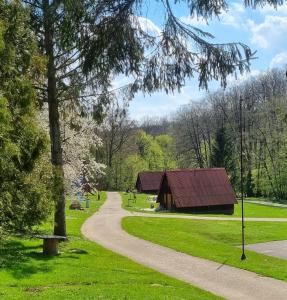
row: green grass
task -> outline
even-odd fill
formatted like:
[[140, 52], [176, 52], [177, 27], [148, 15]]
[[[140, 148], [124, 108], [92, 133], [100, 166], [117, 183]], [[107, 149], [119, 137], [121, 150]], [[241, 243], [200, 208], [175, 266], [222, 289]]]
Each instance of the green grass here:
[[[133, 194], [131, 193], [120, 192], [120, 194], [122, 198], [122, 207], [127, 210], [134, 211], [139, 211], [144, 212], [143, 208], [144, 209], [150, 209], [151, 207], [151, 202], [149, 202], [148, 203], [147, 198], [152, 196], [153, 195], [143, 194], [136, 194], [136, 197], [135, 201], [130, 201], [128, 200], [131, 199], [133, 200], [134, 198]], [[154, 203], [154, 202], [152, 203], [156, 206], [154, 207], [158, 207], [158, 203]], [[153, 212], [151, 211], [146, 211], [149, 212]]]
[[[249, 203], [244, 203], [245, 217], [272, 218], [287, 218], [287, 208], [274, 207], [257, 204]], [[145, 211], [142, 209], [146, 208], [150, 208], [150, 203], [146, 201], [148, 196], [151, 196], [147, 194], [136, 194], [136, 203], [131, 202], [129, 203], [128, 199], [133, 198], [133, 194], [121, 192], [122, 202], [122, 208], [132, 211], [144, 212], [151, 213], [155, 213], [157, 214], [161, 212]], [[213, 217], [211, 216], [234, 217], [241, 217], [241, 202], [235, 205], [234, 215], [216, 214], [202, 214], [182, 213], [178, 213], [181, 215], [183, 214], [200, 216], [201, 215], [208, 216]], [[169, 214], [169, 213], [164, 212], [164, 214]], [[176, 212], [170, 214], [177, 214]], [[251, 198], [254, 200], [257, 198]], [[156, 203], [156, 207], [159, 205]], [[263, 198], [258, 198], [261, 199]]]
[[[257, 204], [249, 203], [244, 203], [244, 211], [245, 217], [269, 218], [287, 218], [287, 208], [274, 207]], [[239, 203], [235, 205], [235, 207], [234, 214], [231, 216], [237, 217], [241, 217], [241, 204], [239, 201]], [[227, 216], [228, 218], [228, 215], [224, 215], [222, 216]]]
[[[97, 210], [104, 200], [97, 201], [92, 197], [91, 208], [84, 211], [73, 211], [67, 210], [67, 224], [70, 242], [62, 243], [60, 248], [61, 254], [57, 256], [45, 256], [41, 254], [42, 241], [37, 239], [31, 239], [27, 237], [11, 237], [0, 245], [0, 299], [7, 300], [16, 299], [20, 300], [43, 299], [53, 300], [78, 299], [112, 299], [218, 299], [218, 297], [182, 282], [160, 274], [137, 264], [98, 245], [83, 238], [80, 233], [80, 228], [85, 219]], [[49, 223], [43, 227], [45, 231], [52, 229]]]
[[[128, 217], [123, 220], [123, 227], [128, 233], [164, 246], [169, 247], [181, 252], [215, 261], [221, 264], [225, 264], [252, 271], [267, 276], [287, 281], [287, 260], [280, 259], [250, 251], [246, 251], [247, 257], [245, 261], [240, 261], [241, 253], [241, 249], [237, 247], [241, 241], [241, 223], [237, 221], [218, 221], [171, 219], [135, 217]], [[246, 242], [250, 244], [261, 242], [287, 239], [287, 223], [264, 222], [246, 222]]]
[[[245, 217], [254, 218], [287, 218], [287, 208], [284, 208], [268, 206], [259, 204], [248, 203], [244, 203], [244, 215]], [[222, 214], [195, 214], [189, 213], [188, 215], [204, 216], [215, 217], [241, 217], [241, 211], [242, 209], [241, 202], [237, 202], [239, 203], [234, 205], [234, 214], [230, 215]]]

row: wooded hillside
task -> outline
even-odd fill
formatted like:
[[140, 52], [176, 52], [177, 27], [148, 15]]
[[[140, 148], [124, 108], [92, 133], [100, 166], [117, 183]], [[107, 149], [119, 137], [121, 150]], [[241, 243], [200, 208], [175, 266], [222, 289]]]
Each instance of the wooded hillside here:
[[243, 98], [243, 139], [245, 191], [248, 196], [270, 196], [282, 201], [287, 198], [286, 144], [287, 134], [287, 99], [286, 95], [287, 83], [284, 70], [274, 69], [252, 78], [238, 84], [234, 84], [225, 90], [220, 90], [207, 96], [201, 101], [181, 107], [171, 119], [156, 119], [146, 118], [141, 124], [137, 124], [127, 113], [128, 108], [117, 106], [116, 111], [111, 109], [108, 119], [109, 126], [102, 126], [101, 135], [104, 142], [101, 155], [98, 152], [98, 158], [108, 166], [107, 175], [103, 183], [103, 187], [113, 189], [123, 189], [134, 188], [135, 179], [138, 171], [145, 170], [160, 170], [178, 168], [225, 167], [236, 190], [238, 190], [239, 168], [239, 97]]

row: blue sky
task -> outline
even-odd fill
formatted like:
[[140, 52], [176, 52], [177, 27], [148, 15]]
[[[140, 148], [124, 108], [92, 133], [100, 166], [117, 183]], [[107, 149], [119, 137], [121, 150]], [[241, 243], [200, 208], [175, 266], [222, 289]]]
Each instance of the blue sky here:
[[[208, 25], [203, 20], [195, 18], [191, 19], [188, 15], [187, 8], [183, 5], [174, 6], [176, 15], [183, 21], [200, 28], [211, 33], [215, 36], [214, 42], [242, 42], [250, 46], [252, 50], [256, 50], [258, 59], [253, 61], [251, 67], [251, 73], [243, 76], [237, 80], [242, 80], [249, 76], [256, 75], [272, 67], [282, 67], [286, 65], [287, 61], [287, 22], [287, 3], [275, 10], [269, 6], [255, 10], [247, 9], [242, 5], [243, 1], [230, 1], [229, 11], [222, 14], [220, 20], [215, 19], [210, 21]], [[130, 116], [135, 119], [140, 120], [146, 116], [151, 117], [155, 117], [168, 116], [178, 109], [181, 105], [189, 103], [191, 101], [200, 101], [206, 92], [198, 90], [198, 83], [196, 79], [187, 82], [187, 83], [180, 93], [166, 95], [165, 93], [156, 93], [150, 96], [145, 96], [140, 93], [133, 100], [130, 104]], [[150, 0], [146, 2], [145, 12], [146, 11], [145, 19], [142, 20], [143, 25], [151, 30], [155, 30], [161, 27], [162, 20], [162, 7], [155, 1]], [[213, 91], [220, 87], [218, 83], [212, 82], [210, 86], [210, 91]], [[234, 84], [235, 78], [228, 79], [229, 84]]]

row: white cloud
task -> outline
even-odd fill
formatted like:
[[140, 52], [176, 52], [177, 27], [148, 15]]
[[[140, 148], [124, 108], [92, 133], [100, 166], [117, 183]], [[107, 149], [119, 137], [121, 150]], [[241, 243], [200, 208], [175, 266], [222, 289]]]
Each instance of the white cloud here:
[[113, 87], [113, 89], [117, 89], [122, 87], [128, 84], [133, 82], [133, 78], [122, 75], [120, 75], [114, 78], [113, 79], [112, 83]]
[[259, 8], [259, 12], [263, 15], [268, 15], [272, 14], [281, 15], [286, 15], [287, 13], [287, 3], [285, 2], [284, 4], [280, 6], [276, 9], [272, 6], [268, 5], [266, 5], [263, 7]]
[[236, 28], [241, 28], [245, 27], [245, 23], [243, 21], [243, 17], [245, 10], [243, 4], [239, 3], [231, 3], [229, 8], [228, 11], [223, 13], [220, 18], [222, 24]]
[[243, 4], [244, 3], [241, 3], [235, 2], [231, 4], [232, 10], [235, 12], [239, 13], [243, 13], [245, 12], [245, 8]]
[[130, 111], [130, 114], [134, 119], [139, 120], [147, 116], [152, 117], [163, 117], [168, 116], [174, 112], [182, 105], [190, 103], [191, 100], [195, 101], [201, 99], [204, 93], [198, 89], [196, 80], [192, 85], [188, 85], [182, 88], [181, 92], [179, 94], [178, 92], [167, 94], [163, 92], [159, 92], [152, 95], [144, 97], [141, 93], [131, 102], [129, 107]]
[[283, 51], [285, 52], [281, 52], [274, 56], [270, 63], [270, 68], [279, 67], [281, 67], [287, 64], [287, 51]]
[[[228, 11], [220, 13], [219, 20], [220, 23], [224, 25], [231, 26], [237, 28], [242, 28], [242, 25], [244, 25], [243, 18], [242, 18], [245, 11], [245, 10], [244, 6], [240, 3], [231, 3], [229, 7]], [[218, 20], [216, 18], [212, 20], [206, 21], [203, 17], [199, 17], [184, 16], [180, 18], [180, 20], [185, 23], [194, 26], [200, 26], [198, 27], [209, 25], [210, 23], [217, 22]]]
[[159, 36], [161, 34], [162, 30], [149, 19], [148, 18], [140, 17], [138, 15], [137, 19], [139, 23], [142, 30], [150, 34], [152, 33], [157, 35]]
[[253, 69], [249, 71], [251, 72], [244, 72], [243, 74], [239, 74], [237, 77], [237, 78], [233, 75], [229, 75], [227, 79], [227, 82], [228, 84], [241, 83], [253, 77], [254, 77], [258, 76], [261, 72], [261, 71], [254, 69]]
[[184, 23], [192, 26], [196, 26], [201, 27], [199, 26], [204, 26], [208, 25], [207, 21], [203, 18], [192, 17], [189, 15], [187, 16], [181, 17], [180, 20]]
[[262, 48], [266, 49], [271, 47], [275, 47], [278, 43], [282, 43], [285, 39], [285, 35], [287, 30], [287, 17], [282, 16], [278, 16], [266, 15], [263, 22], [258, 24], [253, 21], [249, 19], [247, 22], [248, 27], [252, 34], [251, 38], [251, 42], [257, 45]]
[[221, 17], [221, 23], [224, 25], [231, 26], [236, 28], [240, 27], [240, 24], [235, 16], [227, 13], [225, 14]]

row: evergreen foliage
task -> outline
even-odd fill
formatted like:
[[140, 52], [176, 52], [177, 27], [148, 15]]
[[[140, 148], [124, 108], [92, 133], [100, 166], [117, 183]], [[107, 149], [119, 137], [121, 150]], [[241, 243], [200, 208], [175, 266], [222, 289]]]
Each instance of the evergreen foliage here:
[[238, 174], [236, 169], [235, 150], [234, 143], [227, 127], [223, 124], [217, 129], [212, 149], [210, 160], [212, 167], [221, 167], [225, 168], [230, 177], [231, 183], [235, 186], [237, 179]]
[[36, 49], [33, 35], [29, 29], [27, 11], [16, 2], [8, 4], [1, 0], [0, 5], [0, 80], [0, 224], [2, 228], [14, 229], [22, 231], [44, 220], [50, 212], [51, 205], [49, 187], [49, 163], [46, 159], [45, 153], [47, 148], [47, 137], [35, 121], [36, 116], [35, 95], [31, 82], [33, 61]]
[[252, 172], [249, 168], [246, 178], [246, 185], [245, 189], [246, 193], [246, 196], [251, 197], [255, 196], [254, 195], [254, 185], [252, 176]]

